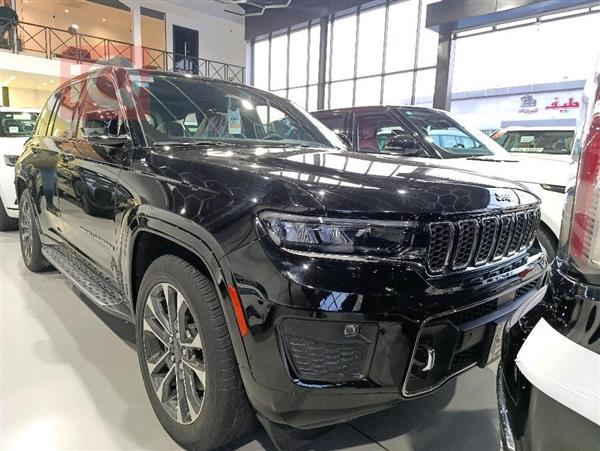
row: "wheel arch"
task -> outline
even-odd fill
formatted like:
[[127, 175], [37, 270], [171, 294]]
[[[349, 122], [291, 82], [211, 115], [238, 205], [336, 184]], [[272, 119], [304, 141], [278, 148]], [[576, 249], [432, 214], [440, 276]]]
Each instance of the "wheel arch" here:
[[148, 206], [140, 206], [132, 215], [122, 245], [121, 265], [125, 292], [131, 301], [132, 314], [134, 318], [139, 286], [144, 273], [152, 261], [164, 254], [175, 254], [194, 266], [213, 282], [221, 305], [239, 366], [249, 370], [248, 359], [228, 289], [230, 285], [235, 286], [233, 275], [223, 251], [211, 234], [201, 226], [176, 214]]

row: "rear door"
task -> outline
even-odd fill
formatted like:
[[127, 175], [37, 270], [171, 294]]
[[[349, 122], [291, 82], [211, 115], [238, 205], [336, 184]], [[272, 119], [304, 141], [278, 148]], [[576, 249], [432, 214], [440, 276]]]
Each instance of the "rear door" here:
[[116, 264], [115, 192], [119, 173], [130, 147], [122, 144], [116, 145], [109, 143], [108, 137], [126, 134], [124, 116], [120, 104], [115, 84], [110, 74], [99, 74], [89, 78], [83, 87], [80, 105], [74, 124], [75, 128], [71, 145], [61, 147], [58, 166], [61, 177], [59, 195], [65, 239], [104, 273], [112, 277], [116, 276], [115, 272]]

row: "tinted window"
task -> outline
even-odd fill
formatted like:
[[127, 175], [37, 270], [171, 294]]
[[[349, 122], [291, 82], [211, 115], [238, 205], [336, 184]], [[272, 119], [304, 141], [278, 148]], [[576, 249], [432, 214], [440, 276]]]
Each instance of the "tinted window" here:
[[48, 133], [51, 136], [57, 138], [68, 138], [72, 136], [71, 132], [73, 127], [74, 114], [81, 96], [82, 82], [80, 81], [67, 86], [60, 91], [60, 103], [54, 112], [51, 126]]
[[56, 105], [59, 94], [54, 92], [49, 98], [41, 112], [37, 122], [36, 127], [35, 134], [40, 136], [46, 135], [47, 128], [52, 116], [53, 111]]
[[358, 150], [366, 152], [378, 152], [384, 149], [387, 140], [390, 136], [395, 135], [407, 134], [401, 124], [394, 118], [386, 114], [376, 114], [374, 115], [366, 115], [358, 116], [357, 125]]
[[344, 114], [328, 115], [323, 115], [319, 114], [316, 115], [317, 119], [328, 127], [328, 128], [337, 133], [340, 133], [344, 132]]
[[142, 125], [147, 139], [150, 143], [179, 141], [184, 142], [206, 141], [223, 142], [241, 145], [275, 145], [279, 146], [312, 145], [345, 148], [344, 144], [327, 128], [311, 116], [284, 100], [272, 95], [246, 87], [198, 79], [172, 76], [160, 76], [144, 77], [131, 74], [130, 79], [144, 118]]
[[[411, 123], [423, 133], [432, 144], [440, 148], [453, 156], [475, 156], [490, 155], [495, 154], [484, 143], [475, 137], [464, 127], [447, 115], [435, 110], [405, 107], [399, 110]], [[496, 144], [488, 138], [492, 146], [496, 146]]]
[[553, 131], [524, 130], [520, 131], [508, 131], [503, 134], [496, 134], [493, 138], [509, 152], [524, 153], [540, 153], [570, 155], [574, 136], [574, 131]]
[[78, 127], [76, 136], [81, 139], [87, 137], [95, 135], [104, 135], [108, 134], [115, 135], [124, 134], [123, 129], [123, 117], [120, 111], [120, 107], [115, 86], [108, 77], [95, 77], [88, 80], [86, 86], [85, 91], [82, 97], [81, 106], [79, 110]]
[[38, 113], [26, 112], [0, 112], [0, 137], [14, 137], [31, 136], [33, 133], [38, 115]]

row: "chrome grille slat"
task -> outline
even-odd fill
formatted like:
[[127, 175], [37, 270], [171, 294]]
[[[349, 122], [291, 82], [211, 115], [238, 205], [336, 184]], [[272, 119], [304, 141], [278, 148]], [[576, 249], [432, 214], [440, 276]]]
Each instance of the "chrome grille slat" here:
[[472, 267], [481, 267], [524, 252], [533, 243], [540, 219], [539, 207], [535, 206], [512, 213], [497, 215], [490, 215], [453, 221], [434, 222], [429, 224], [429, 244], [427, 252], [427, 266], [430, 272], [436, 274], [462, 270]]
[[457, 270], [466, 268], [469, 264], [473, 256], [477, 242], [479, 225], [478, 221], [474, 219], [470, 220], [462, 220], [458, 222], [458, 233], [453, 260], [452, 269]]
[[514, 215], [510, 214], [500, 216], [500, 235], [497, 244], [496, 248], [493, 255], [493, 260], [499, 260], [505, 256], [511, 239], [514, 225]]
[[475, 260], [475, 265], [477, 266], [485, 264], [490, 259], [498, 238], [499, 226], [499, 219], [495, 217], [486, 217], [481, 220], [481, 233]]
[[450, 258], [450, 254], [452, 250], [452, 244], [454, 240], [454, 224], [451, 222], [440, 222], [429, 224], [429, 231], [430, 235], [428, 253], [428, 266], [431, 272], [437, 273], [443, 271], [448, 264]]
[[521, 242], [523, 238], [523, 234], [525, 226], [526, 218], [526, 212], [519, 212], [515, 214], [514, 227], [513, 232], [507, 254], [509, 256], [514, 255], [519, 247]]

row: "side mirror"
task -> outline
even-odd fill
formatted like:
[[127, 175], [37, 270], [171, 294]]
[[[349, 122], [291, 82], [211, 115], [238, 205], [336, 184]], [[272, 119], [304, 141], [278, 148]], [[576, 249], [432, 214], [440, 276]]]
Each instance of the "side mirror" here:
[[90, 144], [95, 145], [99, 145], [113, 147], [119, 147], [124, 145], [131, 141], [130, 135], [111, 135], [93, 134], [87, 136], [87, 140]]
[[86, 112], [82, 118], [82, 122], [81, 129], [82, 133], [90, 144], [94, 145], [111, 146], [115, 147], [122, 146], [131, 141], [130, 135], [124, 133], [124, 128], [122, 122], [120, 121], [118, 111], [92, 111]]
[[385, 145], [383, 150], [391, 152], [398, 153], [405, 156], [418, 156], [422, 154], [422, 150], [416, 140], [411, 136], [404, 134], [402, 135], [392, 135], [386, 140]]

